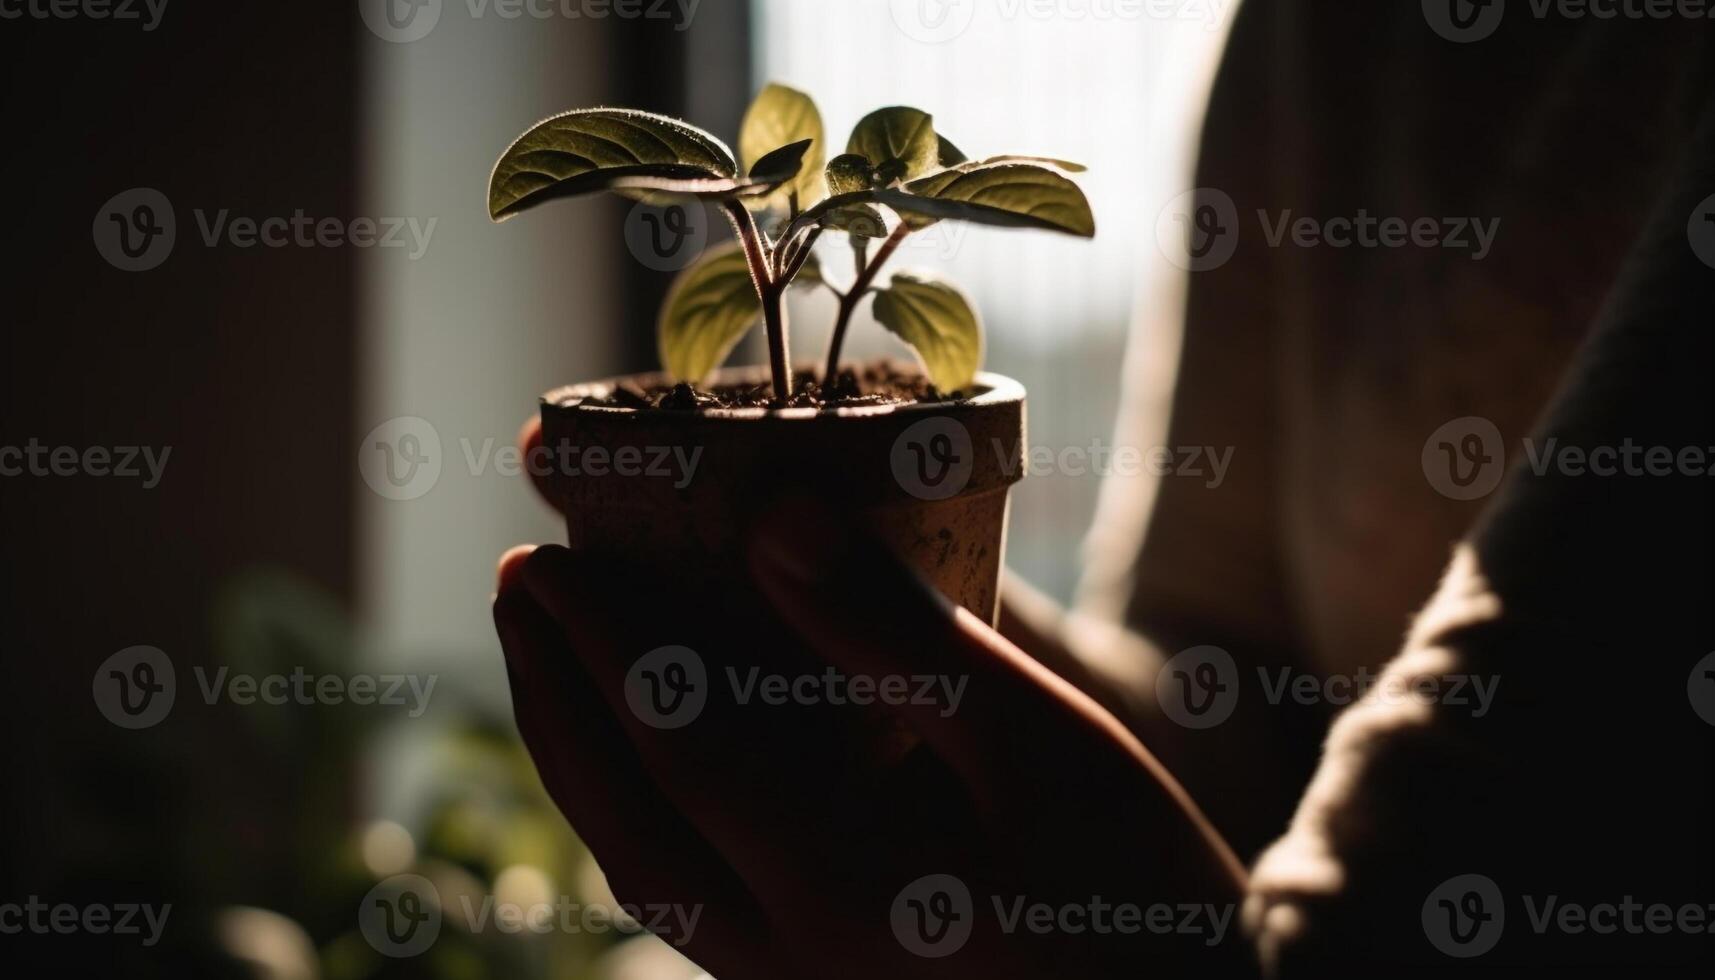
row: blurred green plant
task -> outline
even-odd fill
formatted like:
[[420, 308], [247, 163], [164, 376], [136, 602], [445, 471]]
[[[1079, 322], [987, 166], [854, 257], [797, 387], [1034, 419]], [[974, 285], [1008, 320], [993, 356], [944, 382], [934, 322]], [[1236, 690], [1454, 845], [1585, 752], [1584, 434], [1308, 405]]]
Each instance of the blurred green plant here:
[[[258, 770], [279, 772], [281, 795], [265, 836], [254, 834], [254, 817], [215, 812], [190, 815], [174, 829], [184, 839], [163, 849], [199, 864], [177, 900], [185, 918], [203, 922], [208, 949], [194, 955], [199, 962], [225, 962], [233, 975], [368, 980], [397, 977], [614, 980], [619, 965], [642, 957], [665, 965], [649, 975], [690, 977], [692, 968], [656, 939], [625, 932], [507, 931], [497, 927], [490, 903], [518, 899], [498, 886], [523, 880], [529, 894], [588, 906], [614, 903], [597, 868], [544, 790], [507, 716], [457, 693], [465, 684], [437, 688], [436, 711], [419, 717], [354, 705], [316, 705], [314, 710], [245, 710], [237, 713], [253, 737], [243, 745]], [[217, 663], [258, 676], [294, 671], [348, 675], [368, 669], [350, 619], [324, 590], [280, 570], [253, 570], [235, 576], [221, 589], [212, 614]], [[431, 947], [416, 957], [395, 960], [374, 949], [360, 931], [358, 915], [363, 898], [383, 879], [408, 872], [431, 880], [442, 901], [443, 927]], [[382, 776], [406, 787], [387, 814], [364, 812]], [[314, 959], [306, 965], [295, 961], [301, 949]]]

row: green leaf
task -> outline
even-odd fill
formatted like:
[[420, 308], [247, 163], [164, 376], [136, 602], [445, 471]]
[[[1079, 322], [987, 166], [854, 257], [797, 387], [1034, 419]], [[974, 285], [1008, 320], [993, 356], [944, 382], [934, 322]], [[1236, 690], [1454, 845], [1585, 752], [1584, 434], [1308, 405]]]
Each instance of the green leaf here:
[[953, 167], [966, 162], [969, 158], [948, 139], [937, 134], [938, 149], [937, 154], [938, 163], [942, 167]]
[[633, 110], [597, 108], [571, 111], [548, 119], [525, 132], [499, 158], [490, 179], [487, 201], [491, 218], [500, 220], [549, 200], [615, 188], [624, 180], [626, 189], [646, 189], [675, 182], [737, 180], [737, 166], [725, 144], [712, 135], [680, 121], [663, 116]]
[[825, 170], [825, 178], [830, 195], [839, 195], [865, 190], [870, 186], [871, 167], [868, 160], [860, 154], [846, 153], [835, 157], [827, 163]]
[[813, 140], [791, 187], [798, 193], [800, 207], [807, 207], [824, 196], [822, 171], [826, 154], [823, 124], [817, 107], [807, 94], [783, 85], [771, 83], [761, 90], [748, 108], [740, 129], [739, 146], [740, 158], [754, 174], [757, 163], [777, 148], [804, 140]]
[[924, 175], [937, 167], [939, 146], [930, 115], [914, 108], [904, 107], [889, 107], [874, 111], [861, 119], [851, 133], [847, 148], [848, 153], [861, 155], [872, 164], [875, 172], [884, 183], [897, 179], [908, 180]]
[[804, 164], [805, 154], [814, 141], [810, 139], [804, 139], [780, 147], [765, 154], [750, 166], [748, 177], [752, 182], [781, 184], [792, 180], [799, 175]]
[[761, 306], [744, 252], [737, 242], [726, 242], [707, 251], [675, 278], [663, 303], [658, 322], [658, 348], [664, 370], [678, 380], [699, 382], [721, 363], [740, 338], [761, 318]]
[[884, 216], [877, 208], [866, 204], [850, 204], [829, 211], [821, 219], [821, 225], [826, 228], [845, 232], [855, 237], [872, 238], [882, 238], [888, 234]]
[[1055, 158], [1036, 156], [1006, 154], [993, 156], [972, 164], [965, 165], [964, 169], [972, 169], [999, 163], [1030, 163], [1048, 165], [1072, 174], [1086, 172], [1088, 168], [1078, 163]]
[[943, 171], [906, 185], [904, 189], [886, 189], [875, 192], [875, 199], [900, 213], [913, 228], [921, 228], [945, 217], [993, 225], [1044, 229], [1085, 237], [1094, 236], [1094, 219], [1083, 192], [1071, 180], [1059, 172], [1034, 164], [1001, 163], [971, 169], [961, 168]]
[[943, 168], [972, 169], [998, 163], [1012, 162], [1046, 164], [1071, 173], [1080, 173], [1088, 170], [1085, 166], [1074, 162], [1048, 157], [1009, 154], [992, 156], [983, 160], [974, 162], [946, 137], [937, 134], [938, 146], [938, 163]]
[[944, 392], [954, 392], [969, 387], [982, 362], [982, 336], [980, 318], [964, 293], [950, 283], [922, 274], [902, 272], [894, 275], [888, 287], [877, 291], [873, 306], [873, 316], [885, 327], [911, 346], [921, 360], [929, 379]]

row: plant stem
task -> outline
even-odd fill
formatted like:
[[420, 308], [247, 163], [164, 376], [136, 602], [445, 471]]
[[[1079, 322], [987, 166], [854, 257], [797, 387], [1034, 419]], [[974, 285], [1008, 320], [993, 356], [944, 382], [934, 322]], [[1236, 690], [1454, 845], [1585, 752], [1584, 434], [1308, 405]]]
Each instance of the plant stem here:
[[818, 226], [811, 229], [800, 241], [787, 258], [783, 260], [778, 280], [783, 288], [792, 282], [807, 262], [813, 248], [821, 233], [822, 229]]
[[784, 403], [791, 395], [791, 375], [783, 303], [784, 281], [776, 282], [772, 274], [770, 250], [766, 244], [750, 212], [740, 201], [724, 201], [726, 213], [742, 246], [763, 313], [770, 356], [771, 378], [777, 403]]
[[861, 269], [851, 287], [840, 299], [834, 330], [830, 341], [823, 378], [823, 388], [831, 388], [836, 378], [841, 351], [848, 326], [857, 305], [885, 263], [910, 232], [908, 225], [902, 220], [893, 230], [869, 263]]
[[786, 315], [783, 300], [785, 290], [783, 286], [770, 284], [760, 296], [770, 355], [771, 374], [776, 403], [784, 404], [792, 393], [791, 384], [792, 379], [786, 330]]

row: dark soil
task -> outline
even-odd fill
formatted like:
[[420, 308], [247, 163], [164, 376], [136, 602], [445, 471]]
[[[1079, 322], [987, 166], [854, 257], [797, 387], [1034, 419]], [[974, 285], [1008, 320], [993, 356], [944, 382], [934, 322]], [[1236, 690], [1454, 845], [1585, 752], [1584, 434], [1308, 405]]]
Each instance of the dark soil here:
[[619, 385], [606, 399], [590, 399], [590, 404], [612, 407], [647, 408], [682, 411], [713, 409], [786, 407], [837, 408], [894, 405], [957, 400], [964, 396], [960, 391], [944, 396], [912, 366], [889, 360], [881, 360], [842, 370], [832, 386], [825, 389], [815, 375], [807, 372], [796, 372], [794, 392], [784, 405], [774, 400], [772, 384], [744, 385], [721, 385], [706, 389], [682, 382], [672, 386], [660, 385], [646, 389], [628, 384]]

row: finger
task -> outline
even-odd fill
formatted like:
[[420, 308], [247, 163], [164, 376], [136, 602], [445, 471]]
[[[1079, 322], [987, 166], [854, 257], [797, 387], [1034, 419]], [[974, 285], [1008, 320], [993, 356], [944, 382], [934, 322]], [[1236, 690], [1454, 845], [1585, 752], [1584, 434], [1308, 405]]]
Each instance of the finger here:
[[[932, 698], [910, 697], [898, 706], [901, 716], [960, 773], [990, 787], [1003, 773], [1019, 770], [1019, 751], [1049, 758], [1067, 750], [1064, 736], [1082, 736], [1106, 714], [1070, 684], [1027, 655], [967, 611], [949, 603], [872, 536], [850, 531], [850, 520], [811, 498], [792, 498], [780, 505], [758, 525], [750, 555], [752, 572], [782, 617], [819, 653], [848, 675], [876, 679], [933, 677]], [[1022, 726], [1019, 719], [1040, 719], [1047, 712], [1072, 726]]]
[[[1108, 710], [1005, 639], [968, 611], [951, 605], [872, 536], [850, 531], [851, 523], [817, 500], [805, 498], [786, 501], [759, 524], [751, 552], [752, 571], [785, 620], [842, 672], [879, 678], [932, 671], [944, 677], [969, 680], [957, 710], [910, 698], [900, 713], [965, 779], [981, 810], [988, 814], [1042, 814], [1040, 800], [1055, 799], [1058, 820], [1088, 814], [1087, 826], [1099, 826], [1098, 818], [1178, 812], [1168, 825], [1183, 833], [1187, 854], [1213, 855], [1222, 875], [1242, 881], [1242, 868], [1171, 774]], [[814, 540], [819, 547], [808, 562], [802, 542]]]
[[527, 462], [526, 470], [536, 491], [546, 503], [557, 511], [563, 511], [563, 505], [558, 495], [553, 491], [549, 476], [551, 467], [546, 459], [542, 459], [539, 464], [538, 457], [546, 453], [543, 447], [543, 437], [540, 416], [532, 416], [525, 421], [519, 431], [517, 439], [522, 458]]
[[660, 918], [665, 938], [712, 970], [733, 970], [754, 961], [766, 925], [760, 907], [741, 881], [649, 780], [627, 738], [567, 648], [560, 630], [520, 586], [504, 587], [494, 605], [495, 620], [505, 653], [518, 727], [547, 789], [604, 869], [616, 894], [626, 903], [673, 906], [674, 914]]
[[[689, 640], [673, 610], [694, 600], [675, 596], [658, 583], [638, 585], [610, 562], [597, 567], [563, 547], [542, 546], [525, 562], [522, 579], [529, 593], [557, 624], [654, 782], [765, 902], [801, 891], [814, 876], [805, 866], [806, 857], [827, 851], [827, 842], [819, 840], [814, 785], [833, 774], [808, 772], [801, 763], [820, 742], [803, 727], [782, 719], [772, 731], [755, 704], [744, 706], [718, 699], [717, 666], [705, 661], [700, 685], [706, 689], [707, 701], [683, 727], [656, 727], [661, 718], [647, 719], [634, 707], [626, 688], [631, 666], [647, 651]], [[708, 644], [694, 640], [700, 658], [712, 655]], [[826, 770], [830, 753], [819, 760]]]
[[502, 554], [497, 563], [496, 575], [497, 579], [496, 594], [521, 587], [520, 578], [524, 561], [535, 549], [535, 545], [524, 544], [512, 547]]

